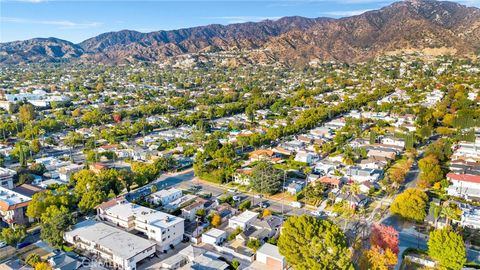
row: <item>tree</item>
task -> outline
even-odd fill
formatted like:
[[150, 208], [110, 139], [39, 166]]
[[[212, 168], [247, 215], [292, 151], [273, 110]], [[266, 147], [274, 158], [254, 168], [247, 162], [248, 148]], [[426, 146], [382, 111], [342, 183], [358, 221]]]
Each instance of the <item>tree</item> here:
[[0, 236], [0, 238], [4, 241], [9, 245], [14, 246], [16, 246], [16, 244], [21, 242], [26, 236], [26, 231], [24, 227], [20, 226], [15, 226], [12, 228], [6, 228], [2, 229]]
[[267, 209], [264, 209], [262, 213], [262, 218], [265, 217], [271, 216], [272, 214], [271, 210]]
[[392, 266], [395, 266], [397, 262], [397, 254], [396, 254], [389, 249], [384, 250], [377, 246], [372, 246], [371, 249], [367, 250], [366, 252], [367, 260], [368, 258], [369, 268], [367, 269], [376, 270], [388, 270], [392, 268]]
[[461, 269], [466, 261], [466, 251], [464, 242], [462, 236], [461, 236], [453, 231], [448, 227], [442, 229], [438, 229], [431, 232], [428, 243], [428, 255], [437, 261], [441, 269]]
[[19, 107], [19, 118], [22, 123], [27, 123], [35, 119], [35, 110], [32, 104], [25, 104]]
[[50, 265], [49, 263], [45, 262], [40, 262], [36, 264], [34, 269], [37, 270], [51, 270], [53, 269]]
[[353, 269], [353, 267], [347, 245], [345, 236], [339, 227], [330, 221], [317, 219], [310, 216], [303, 215], [289, 217], [285, 222], [278, 241], [279, 252], [283, 255], [289, 264], [295, 269], [305, 270], [314, 269]]
[[272, 163], [265, 161], [259, 161], [252, 169], [251, 181], [251, 185], [253, 189], [257, 192], [264, 193], [273, 194], [279, 191], [281, 187], [282, 183], [282, 176], [281, 171], [273, 167]]
[[41, 238], [47, 242], [52, 246], [56, 247], [60, 247], [64, 244], [63, 234], [75, 223], [75, 219], [70, 211], [65, 207], [49, 206], [41, 218]]
[[216, 214], [213, 214], [211, 222], [212, 226], [214, 226], [216, 228], [220, 226], [222, 222], [221, 217], [218, 213], [214, 213]]
[[239, 210], [242, 211], [248, 210], [251, 206], [251, 201], [249, 200], [247, 200], [243, 202], [239, 205]]
[[393, 252], [398, 255], [399, 249], [399, 236], [397, 231], [392, 226], [388, 226], [380, 224], [373, 224], [370, 238], [370, 242], [371, 246], [377, 246], [384, 250], [390, 249]]
[[428, 198], [427, 194], [419, 189], [413, 188], [409, 188], [395, 198], [390, 208], [391, 213], [396, 214], [408, 219], [414, 220], [419, 222], [424, 220], [426, 213], [426, 209]]
[[240, 264], [240, 262], [236, 259], [234, 258], [231, 263], [232, 268], [235, 270], [239, 268]]
[[34, 253], [30, 253], [26, 258], [26, 263], [33, 267], [38, 263], [41, 262], [40, 257], [38, 254]]
[[422, 182], [419, 182], [420, 186], [424, 187], [428, 187], [434, 183], [439, 181], [443, 178], [443, 174], [438, 160], [434, 155], [429, 155], [419, 161], [418, 165], [421, 172], [420, 177], [420, 181]]
[[261, 245], [261, 244], [260, 240], [256, 239], [249, 239], [247, 243], [247, 247], [251, 249], [255, 252], [257, 251], [257, 250]]

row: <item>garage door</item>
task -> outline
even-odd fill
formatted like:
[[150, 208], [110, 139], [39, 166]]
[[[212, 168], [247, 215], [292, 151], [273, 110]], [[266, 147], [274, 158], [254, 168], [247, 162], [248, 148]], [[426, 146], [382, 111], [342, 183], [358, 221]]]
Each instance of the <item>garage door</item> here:
[[271, 267], [273, 267], [270, 269], [281, 270], [282, 268], [282, 262], [278, 260], [274, 259], [270, 257], [267, 257], [267, 259], [266, 264]]

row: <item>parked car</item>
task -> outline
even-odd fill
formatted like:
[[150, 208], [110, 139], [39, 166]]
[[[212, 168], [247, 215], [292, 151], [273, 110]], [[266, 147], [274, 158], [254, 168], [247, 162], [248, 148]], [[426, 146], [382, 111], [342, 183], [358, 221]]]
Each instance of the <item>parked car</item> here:
[[234, 196], [232, 197], [234, 201], [238, 202], [241, 201], [241, 197], [239, 196]]
[[291, 202], [290, 205], [291, 206], [295, 208], [301, 208], [302, 206], [303, 205], [299, 202]]
[[0, 241], [0, 248], [6, 247], [7, 245], [8, 244], [4, 241]]

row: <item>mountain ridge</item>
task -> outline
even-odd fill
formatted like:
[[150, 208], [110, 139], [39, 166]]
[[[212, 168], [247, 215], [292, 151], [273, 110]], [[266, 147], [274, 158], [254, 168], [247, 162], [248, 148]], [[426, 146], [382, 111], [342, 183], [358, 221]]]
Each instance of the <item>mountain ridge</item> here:
[[172, 56], [209, 51], [256, 51], [247, 55], [254, 62], [270, 59], [267, 61], [291, 64], [303, 64], [313, 61], [324, 61], [335, 60], [345, 62], [356, 62], [365, 61], [383, 54], [407, 50], [427, 51], [441, 53], [448, 53], [462, 56], [474, 54], [480, 49], [480, 9], [466, 6], [454, 2], [427, 0], [412, 0], [393, 3], [380, 9], [368, 11], [363, 14], [336, 19], [324, 17], [314, 18], [307, 18], [299, 16], [283, 17], [277, 20], [268, 20], [224, 25], [216, 24], [166, 31], [162, 30], [144, 33], [133, 30], [125, 30], [104, 33], [85, 40], [77, 44], [57, 38], [37, 38], [21, 41], [0, 43], [0, 64], [15, 64], [37, 62], [59, 62], [66, 61], [97, 62], [107, 64], [141, 61], [162, 61]]

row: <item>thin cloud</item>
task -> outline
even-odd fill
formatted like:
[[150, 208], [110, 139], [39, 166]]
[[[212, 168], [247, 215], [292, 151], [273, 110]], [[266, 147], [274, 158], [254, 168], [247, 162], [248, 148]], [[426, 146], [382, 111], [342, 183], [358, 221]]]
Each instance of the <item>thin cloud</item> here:
[[10, 17], [1, 17], [0, 21], [6, 23], [29, 24], [37, 24], [57, 26], [61, 29], [83, 29], [97, 27], [101, 25], [102, 25], [102, 23], [96, 22], [90, 22], [84, 23], [74, 22], [66, 20], [39, 20], [22, 18]]
[[217, 17], [209, 17], [209, 19], [218, 19], [226, 21], [228, 23], [237, 23], [254, 22], [266, 20], [276, 20], [282, 17], [278, 17], [256, 16], [219, 16]]
[[319, 13], [322, 15], [337, 17], [347, 17], [352, 16], [359, 15], [372, 10], [373, 9], [364, 9], [360, 10], [354, 10], [336, 11], [331, 11]]

